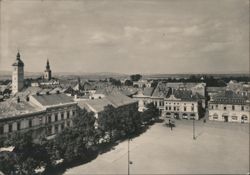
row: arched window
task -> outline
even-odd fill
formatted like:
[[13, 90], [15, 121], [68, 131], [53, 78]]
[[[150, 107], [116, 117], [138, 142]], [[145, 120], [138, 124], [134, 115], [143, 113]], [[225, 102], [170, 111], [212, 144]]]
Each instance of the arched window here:
[[218, 114], [216, 113], [213, 114], [213, 119], [217, 119], [216, 120], [218, 119]]
[[242, 115], [241, 120], [247, 121], [248, 119], [249, 118], [245, 115]]

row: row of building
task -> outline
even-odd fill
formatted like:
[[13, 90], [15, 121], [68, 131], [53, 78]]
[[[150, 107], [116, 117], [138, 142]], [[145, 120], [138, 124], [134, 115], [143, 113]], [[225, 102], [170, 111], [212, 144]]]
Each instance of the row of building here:
[[[43, 77], [37, 83], [29, 87], [25, 87], [24, 78], [24, 64], [20, 57], [19, 51], [13, 65], [12, 84], [12, 98], [0, 103], [0, 136], [6, 136], [15, 132], [21, 132], [33, 129], [35, 138], [39, 136], [52, 136], [64, 129], [72, 126], [72, 119], [80, 114], [82, 110], [93, 111], [96, 119], [107, 105], [111, 105], [115, 108], [126, 108], [131, 105], [138, 105], [138, 111], [145, 111], [147, 103], [153, 103], [159, 108], [160, 112], [163, 117], [182, 119], [193, 119], [197, 120], [203, 117], [207, 108], [210, 120], [222, 121], [229, 122], [249, 122], [249, 84], [230, 82], [226, 88], [217, 88], [206, 87], [206, 83], [169, 83], [159, 82], [156, 87], [151, 87], [143, 81], [139, 81], [139, 88], [130, 88], [124, 87], [116, 88], [107, 84], [94, 86], [90, 83], [78, 80], [74, 86], [62, 89], [58, 86], [48, 86], [44, 87], [44, 85], [49, 84], [55, 80], [52, 76], [52, 72], [48, 60], [47, 62]], [[207, 103], [207, 93], [210, 98]]]

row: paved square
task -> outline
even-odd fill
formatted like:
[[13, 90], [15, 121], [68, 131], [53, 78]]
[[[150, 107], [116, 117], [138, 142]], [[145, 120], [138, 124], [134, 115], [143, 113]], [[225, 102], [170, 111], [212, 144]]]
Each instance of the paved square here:
[[[209, 121], [205, 123], [201, 121], [195, 121], [196, 137], [198, 137], [194, 141], [192, 136], [193, 128], [192, 121], [181, 120], [183, 121], [176, 121], [176, 126], [172, 131], [162, 123], [158, 123], [154, 125], [146, 132], [130, 142], [130, 158], [133, 163], [130, 167], [130, 174], [215, 174], [247, 174], [249, 171], [249, 124], [214, 122]], [[75, 167], [67, 170], [64, 174], [127, 174], [128, 170], [127, 163], [127, 142], [125, 141], [116, 146], [113, 150], [98, 156], [96, 159], [86, 164]]]

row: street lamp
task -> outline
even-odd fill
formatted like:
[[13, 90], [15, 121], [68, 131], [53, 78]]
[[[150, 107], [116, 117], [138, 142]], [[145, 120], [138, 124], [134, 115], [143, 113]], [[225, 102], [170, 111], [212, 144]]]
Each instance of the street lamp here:
[[130, 138], [128, 138], [128, 175], [130, 175], [130, 164], [132, 164], [132, 161], [130, 161]]
[[193, 117], [193, 140], [197, 139], [195, 137], [195, 117]]

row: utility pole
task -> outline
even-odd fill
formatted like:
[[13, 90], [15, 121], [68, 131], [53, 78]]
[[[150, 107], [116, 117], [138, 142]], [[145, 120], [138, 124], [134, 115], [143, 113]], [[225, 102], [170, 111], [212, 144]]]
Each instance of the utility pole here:
[[193, 140], [197, 139], [195, 137], [195, 117], [193, 117]]
[[129, 148], [130, 144], [129, 146], [130, 142], [130, 138], [128, 138], [128, 175], [130, 175], [130, 146]]

